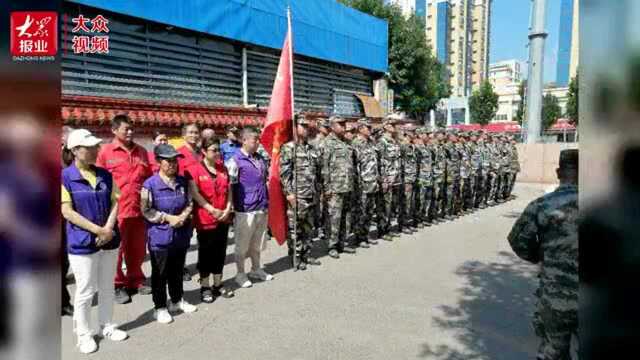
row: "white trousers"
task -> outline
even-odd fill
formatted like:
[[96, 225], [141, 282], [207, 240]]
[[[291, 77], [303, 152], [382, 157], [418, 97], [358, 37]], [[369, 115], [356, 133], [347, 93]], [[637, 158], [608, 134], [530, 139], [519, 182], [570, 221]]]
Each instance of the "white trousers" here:
[[252, 271], [260, 269], [260, 258], [261, 248], [266, 238], [268, 219], [266, 211], [257, 211], [253, 212], [236, 212], [234, 220], [235, 252], [237, 269], [238, 273], [245, 273], [245, 261], [247, 257], [251, 257], [252, 267]]
[[116, 272], [118, 249], [113, 250], [103, 250], [93, 254], [85, 255], [75, 255], [69, 254], [69, 262], [75, 278], [76, 284], [76, 289], [74, 299], [74, 330], [78, 336], [95, 333], [92, 327], [91, 314], [92, 299], [95, 293], [99, 292], [98, 311], [98, 325], [101, 326], [111, 324], [113, 314], [114, 298], [114, 277]]

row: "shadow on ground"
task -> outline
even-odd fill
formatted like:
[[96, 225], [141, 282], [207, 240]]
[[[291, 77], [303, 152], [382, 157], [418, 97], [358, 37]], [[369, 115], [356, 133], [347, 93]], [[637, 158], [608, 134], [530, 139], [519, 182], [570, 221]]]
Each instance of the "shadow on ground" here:
[[475, 261], [467, 261], [457, 269], [456, 274], [465, 279], [465, 285], [460, 289], [461, 299], [455, 306], [441, 306], [435, 309], [432, 321], [444, 336], [439, 338], [447, 340], [431, 341], [423, 344], [419, 356], [423, 358], [443, 360], [479, 359], [496, 360], [520, 360], [535, 358], [536, 341], [531, 324], [531, 316], [535, 302], [533, 292], [536, 286], [535, 268], [526, 264], [511, 253], [501, 251], [496, 262], [486, 263]]

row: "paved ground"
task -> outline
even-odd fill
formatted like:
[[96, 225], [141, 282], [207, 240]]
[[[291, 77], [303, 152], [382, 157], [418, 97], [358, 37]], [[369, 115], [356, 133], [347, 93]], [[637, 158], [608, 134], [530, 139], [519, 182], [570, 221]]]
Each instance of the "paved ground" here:
[[[116, 305], [115, 319], [131, 336], [123, 343], [100, 342], [100, 351], [87, 357], [93, 359], [145, 360], [184, 359], [228, 359], [232, 360], [273, 359], [428, 359], [451, 360], [455, 359], [520, 360], [534, 357], [536, 342], [530, 323], [535, 285], [534, 267], [527, 265], [515, 257], [505, 239], [516, 217], [529, 201], [543, 193], [546, 187], [519, 183], [515, 192], [518, 198], [505, 204], [480, 211], [452, 222], [425, 229], [390, 243], [382, 242], [370, 249], [359, 249], [357, 256], [344, 254], [339, 260], [321, 257], [322, 265], [303, 272], [294, 272], [289, 268], [285, 248], [272, 242], [264, 255], [267, 269], [277, 275], [273, 282], [255, 284], [253, 288], [237, 290], [235, 299], [218, 299], [214, 304], [201, 304], [197, 313], [178, 315], [171, 325], [153, 323], [151, 296], [136, 296], [130, 305]], [[71, 318], [65, 317], [62, 322], [63, 359], [80, 359], [86, 357], [75, 352]], [[186, 299], [199, 304], [199, 292], [195, 283], [185, 283]], [[235, 276], [235, 268], [228, 257], [224, 278]], [[188, 256], [189, 268], [194, 269], [197, 252], [191, 251]], [[145, 272], [149, 274], [149, 264], [145, 262]]]

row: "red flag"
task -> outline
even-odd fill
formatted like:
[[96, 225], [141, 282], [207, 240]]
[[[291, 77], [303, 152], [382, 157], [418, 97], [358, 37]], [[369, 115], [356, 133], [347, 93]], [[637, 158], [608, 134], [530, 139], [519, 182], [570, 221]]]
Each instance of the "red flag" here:
[[289, 26], [283, 47], [275, 81], [273, 87], [264, 128], [261, 135], [260, 142], [271, 155], [271, 159], [268, 183], [269, 203], [268, 215], [269, 227], [273, 235], [281, 246], [286, 241], [287, 229], [286, 200], [282, 189], [279, 172], [280, 164], [280, 147], [292, 139], [293, 96], [292, 51], [291, 28], [289, 21]]

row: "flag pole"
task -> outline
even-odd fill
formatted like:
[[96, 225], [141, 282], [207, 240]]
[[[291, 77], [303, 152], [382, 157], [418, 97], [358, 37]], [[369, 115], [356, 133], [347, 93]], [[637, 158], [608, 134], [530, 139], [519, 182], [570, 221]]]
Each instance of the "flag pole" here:
[[288, 28], [287, 35], [289, 38], [289, 51], [290, 81], [291, 105], [292, 125], [294, 144], [293, 176], [294, 184], [293, 224], [292, 244], [293, 246], [293, 263], [294, 271], [297, 270], [298, 262], [297, 252], [298, 206], [297, 189], [298, 191], [297, 174], [297, 147], [298, 143], [297, 128], [297, 124], [295, 112], [294, 102], [293, 57], [293, 44], [292, 37], [291, 14], [290, 6], [287, 6], [287, 20]]

